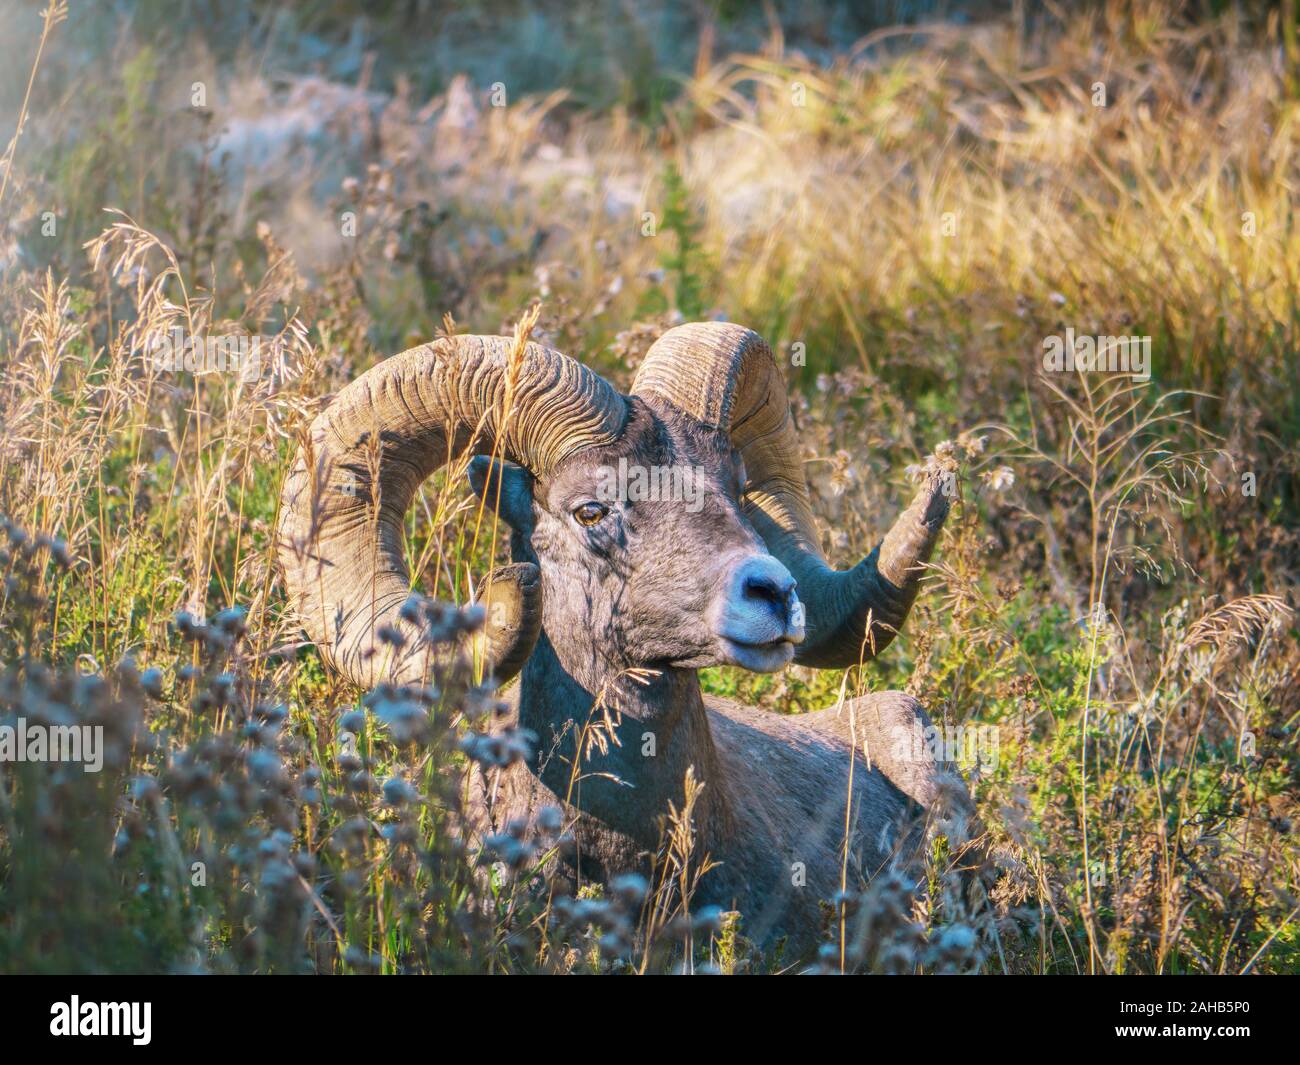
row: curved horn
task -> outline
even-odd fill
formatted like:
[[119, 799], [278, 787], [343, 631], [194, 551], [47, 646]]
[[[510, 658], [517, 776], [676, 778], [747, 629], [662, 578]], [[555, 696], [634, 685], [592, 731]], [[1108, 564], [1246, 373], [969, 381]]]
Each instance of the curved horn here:
[[[357, 685], [368, 688], [382, 679], [406, 684], [426, 675], [433, 649], [400, 624], [411, 588], [402, 553], [402, 521], [420, 484], [453, 456], [472, 446], [474, 453], [499, 453], [542, 477], [575, 451], [616, 440], [626, 419], [626, 400], [601, 377], [559, 352], [530, 343], [519, 351], [511, 337], [456, 336], [412, 349], [379, 363], [342, 390], [310, 426], [310, 447], [301, 454], [283, 485], [278, 548], [289, 598], [326, 660]], [[488, 652], [498, 680], [521, 667], [537, 636], [540, 592], [533, 567], [508, 567], [488, 579], [496, 598], [487, 629]]]
[[767, 344], [754, 332], [732, 323], [710, 322], [681, 325], [664, 334], [649, 350], [636, 375], [631, 394], [658, 397], [709, 426], [726, 430], [743, 459], [749, 480], [745, 490], [745, 514], [771, 551], [793, 574], [806, 612], [806, 639], [795, 650], [797, 663], [825, 668], [846, 667], [872, 657], [888, 644], [904, 622], [919, 589], [920, 566], [930, 555], [949, 507], [938, 471], [930, 471], [925, 485], [875, 550], [850, 571], [835, 571], [828, 566], [819, 544], [783, 377]]

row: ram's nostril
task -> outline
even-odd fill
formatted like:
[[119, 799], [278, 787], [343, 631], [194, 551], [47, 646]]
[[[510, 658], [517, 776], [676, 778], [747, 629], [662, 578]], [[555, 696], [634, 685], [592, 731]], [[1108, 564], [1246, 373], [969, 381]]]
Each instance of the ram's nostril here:
[[786, 593], [778, 585], [776, 581], [766, 575], [750, 575], [745, 578], [741, 593], [747, 598], [763, 600], [783, 608], [786, 600]]
[[775, 619], [784, 626], [790, 622], [795, 582], [787, 570], [775, 559], [769, 556], [751, 556], [735, 572], [734, 584], [740, 603], [746, 604], [758, 613], [754, 617], [766, 615]]
[[785, 566], [773, 556], [756, 552], [741, 556], [736, 562], [725, 570], [725, 580], [719, 588], [713, 623], [718, 634], [733, 643], [756, 646], [799, 641], [804, 638], [803, 621], [797, 615], [801, 608], [796, 595], [796, 582]]

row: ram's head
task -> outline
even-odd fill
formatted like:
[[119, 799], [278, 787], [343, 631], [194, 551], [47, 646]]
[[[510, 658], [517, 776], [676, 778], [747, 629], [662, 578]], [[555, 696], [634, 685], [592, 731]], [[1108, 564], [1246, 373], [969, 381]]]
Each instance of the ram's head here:
[[[312, 425], [312, 445], [293, 469], [283, 493], [280, 552], [290, 596], [311, 636], [334, 666], [359, 685], [417, 679], [429, 665], [418, 635], [401, 618], [411, 588], [402, 552], [402, 520], [421, 481], [453, 457], [471, 448], [470, 483], [513, 528], [515, 564], [493, 573], [488, 665], [501, 681], [521, 668], [541, 630], [543, 606], [553, 643], [581, 630], [611, 666], [701, 666], [726, 662], [765, 672], [795, 661], [816, 666], [844, 666], [873, 656], [899, 628], [916, 594], [919, 565], [928, 556], [947, 510], [935, 473], [878, 548], [850, 571], [832, 571], [820, 552], [784, 382], [767, 345], [753, 332], [727, 323], [700, 323], [672, 329], [650, 349], [627, 397], [590, 370], [557, 352], [530, 343], [512, 367], [508, 337], [454, 337], [409, 351], [380, 364], [343, 390]], [[381, 646], [383, 635], [405, 629], [408, 635], [397, 658]]]

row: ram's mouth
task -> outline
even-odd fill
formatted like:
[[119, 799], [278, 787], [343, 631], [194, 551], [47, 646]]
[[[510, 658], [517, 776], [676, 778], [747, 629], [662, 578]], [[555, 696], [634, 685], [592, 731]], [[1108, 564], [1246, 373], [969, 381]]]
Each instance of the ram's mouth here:
[[790, 663], [794, 656], [795, 642], [785, 637], [762, 643], [752, 643], [738, 640], [719, 634], [720, 657], [724, 663], [737, 666], [755, 672], [775, 672]]

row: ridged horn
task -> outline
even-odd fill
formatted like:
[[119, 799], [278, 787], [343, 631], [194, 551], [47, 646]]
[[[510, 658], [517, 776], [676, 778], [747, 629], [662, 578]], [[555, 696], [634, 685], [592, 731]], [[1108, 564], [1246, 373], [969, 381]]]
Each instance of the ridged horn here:
[[636, 375], [631, 394], [663, 400], [707, 425], [727, 431], [743, 459], [748, 477], [744, 500], [746, 516], [774, 555], [792, 572], [805, 610], [806, 636], [794, 653], [797, 663], [824, 668], [842, 668], [869, 659], [885, 647], [901, 627], [917, 595], [922, 563], [928, 560], [949, 507], [939, 470], [929, 471], [924, 485], [875, 550], [852, 569], [837, 572], [826, 563], [813, 517], [784, 378], [767, 343], [755, 332], [732, 323], [706, 322], [679, 326], [667, 332], [650, 348]]
[[[310, 445], [299, 456], [282, 489], [278, 552], [290, 603], [325, 659], [355, 684], [368, 688], [382, 680], [408, 684], [426, 677], [437, 648], [429, 646], [401, 613], [412, 589], [402, 554], [402, 522], [420, 484], [447, 461], [471, 447], [475, 453], [497, 453], [542, 477], [579, 449], [611, 443], [621, 433], [627, 414], [626, 400], [598, 375], [559, 352], [529, 342], [512, 365], [513, 339], [506, 337], [456, 336], [420, 346], [381, 362], [341, 390], [310, 426]], [[521, 667], [540, 631], [540, 587], [534, 566], [516, 566], [495, 572], [488, 582], [495, 605], [487, 614], [487, 669], [502, 682]], [[393, 631], [403, 636], [400, 648], [394, 646]]]

